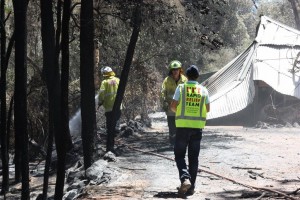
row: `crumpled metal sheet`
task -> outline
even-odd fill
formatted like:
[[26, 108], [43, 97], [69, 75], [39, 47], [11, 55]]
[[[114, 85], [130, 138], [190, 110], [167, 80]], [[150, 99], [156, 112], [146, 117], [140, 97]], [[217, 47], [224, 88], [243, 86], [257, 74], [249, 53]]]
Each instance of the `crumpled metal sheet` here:
[[300, 70], [296, 68], [295, 72], [291, 72], [298, 54], [300, 54], [300, 32], [292, 28], [275, 21], [267, 17], [262, 16], [257, 36], [254, 42], [242, 53], [208, 79], [201, 83], [206, 86], [210, 94], [211, 106], [211, 110], [208, 114], [207, 119], [211, 119], [226, 116], [237, 112], [245, 108], [253, 102], [255, 94], [254, 80], [261, 80], [280, 93], [296, 97], [300, 99]]

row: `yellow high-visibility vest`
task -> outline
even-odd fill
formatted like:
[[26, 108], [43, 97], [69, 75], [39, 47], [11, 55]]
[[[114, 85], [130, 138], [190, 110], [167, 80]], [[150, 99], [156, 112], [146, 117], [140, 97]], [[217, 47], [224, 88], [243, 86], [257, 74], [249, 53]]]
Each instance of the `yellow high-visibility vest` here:
[[207, 112], [205, 102], [207, 97], [203, 95], [201, 85], [198, 83], [186, 83], [179, 86], [180, 92], [180, 96], [179, 103], [176, 110], [176, 118], [175, 116], [176, 123], [176, 127], [187, 128], [204, 128], [206, 123], [206, 116]]
[[119, 78], [113, 76], [109, 76], [111, 77], [108, 77], [102, 81], [99, 92], [99, 100], [100, 104], [103, 104], [105, 111], [105, 112], [109, 112], [112, 111], [115, 100], [116, 97], [119, 84]]

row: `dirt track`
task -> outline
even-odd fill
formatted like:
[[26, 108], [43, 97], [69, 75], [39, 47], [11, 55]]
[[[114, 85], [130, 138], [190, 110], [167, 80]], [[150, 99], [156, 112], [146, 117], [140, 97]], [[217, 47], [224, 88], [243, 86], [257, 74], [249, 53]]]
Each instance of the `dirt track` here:
[[[200, 168], [213, 172], [240, 182], [259, 187], [266, 187], [285, 192], [291, 192], [300, 187], [300, 147], [299, 149], [300, 136], [299, 129], [293, 128], [260, 129], [237, 127], [207, 127], [204, 132], [200, 154]], [[119, 175], [112, 179], [110, 183], [106, 185], [96, 186], [91, 186], [87, 188], [87, 194], [81, 199], [170, 199], [177, 198], [177, 192], [176, 188], [179, 184], [178, 174], [175, 162], [165, 159], [145, 154], [127, 149], [121, 146], [123, 153], [118, 157], [118, 161], [110, 165], [112, 169], [116, 169]], [[242, 196], [247, 195], [253, 196], [247, 199], [256, 199], [262, 193], [255, 193], [256, 191], [227, 181], [206, 173], [201, 172], [197, 178], [196, 193], [192, 196], [187, 197], [187, 199], [198, 199], [209, 200], [222, 199], [242, 199]], [[152, 128], [143, 133], [140, 138], [131, 138], [126, 140], [126, 143], [134, 146], [146, 151], [152, 151], [173, 158], [173, 152], [168, 143], [168, 136], [166, 123], [161, 115], [155, 115], [153, 121]], [[275, 199], [275, 197], [267, 197], [269, 193], [262, 199]], [[300, 190], [297, 197], [300, 199]]]

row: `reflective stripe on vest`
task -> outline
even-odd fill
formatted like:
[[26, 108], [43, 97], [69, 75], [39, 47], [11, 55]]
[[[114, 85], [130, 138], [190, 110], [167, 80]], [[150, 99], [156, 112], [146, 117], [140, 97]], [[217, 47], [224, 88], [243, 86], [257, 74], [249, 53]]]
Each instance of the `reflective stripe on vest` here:
[[[201, 89], [199, 84], [184, 84], [180, 89], [181, 92], [179, 104], [177, 107], [176, 116], [176, 127], [197, 128], [204, 128], [206, 121], [206, 107], [205, 102], [206, 96], [204, 96], [199, 93]], [[187, 96], [187, 88], [188, 88], [194, 92], [190, 93], [189, 92], [190, 96], [191, 97]]]

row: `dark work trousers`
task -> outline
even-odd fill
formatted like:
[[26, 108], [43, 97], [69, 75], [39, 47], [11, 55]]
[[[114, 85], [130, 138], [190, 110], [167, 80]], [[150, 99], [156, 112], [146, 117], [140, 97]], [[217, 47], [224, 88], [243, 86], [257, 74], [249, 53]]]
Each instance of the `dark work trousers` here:
[[115, 134], [120, 132], [120, 119], [121, 113], [120, 109], [117, 113], [117, 122], [115, 127], [113, 127], [112, 120], [112, 111], [108, 112], [105, 112], [106, 120], [107, 138], [107, 147], [106, 151], [113, 151]]
[[175, 116], [167, 116], [167, 119], [169, 131], [169, 143], [172, 145], [174, 145], [175, 141], [176, 129], [175, 120]]
[[[184, 128], [177, 128], [176, 136], [175, 145], [174, 149], [175, 159], [179, 173], [179, 176], [181, 183], [186, 179], [190, 179], [193, 188], [194, 187], [195, 187], [196, 178], [198, 169], [198, 160], [200, 149], [200, 144], [202, 137], [202, 129]], [[185, 157], [187, 146], [188, 148], [188, 156], [189, 166], [188, 169], [185, 161]]]

